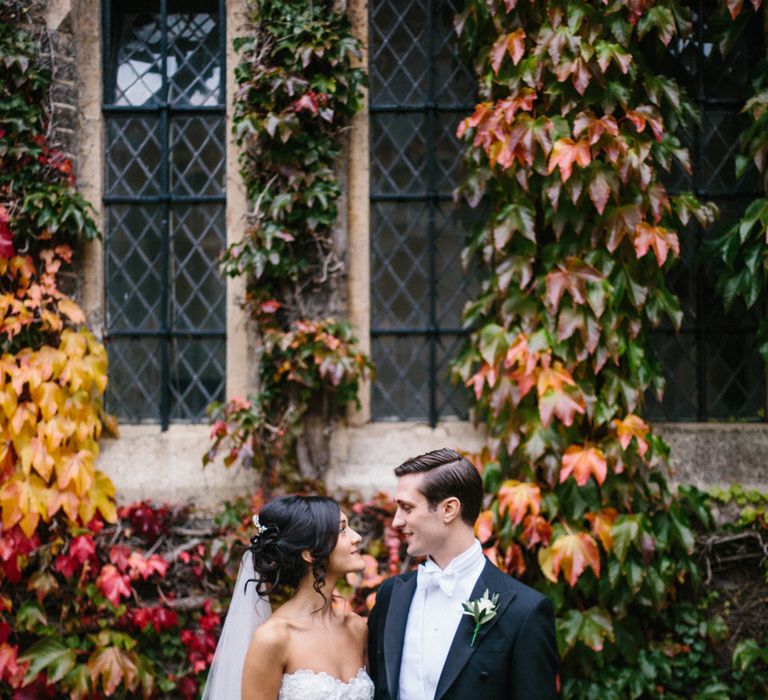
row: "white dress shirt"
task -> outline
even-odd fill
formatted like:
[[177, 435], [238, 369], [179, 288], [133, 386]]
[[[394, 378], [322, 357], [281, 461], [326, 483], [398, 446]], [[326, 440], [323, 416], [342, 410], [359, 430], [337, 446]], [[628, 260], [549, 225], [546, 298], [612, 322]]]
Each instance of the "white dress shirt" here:
[[410, 609], [406, 628], [399, 681], [399, 700], [433, 700], [445, 661], [463, 613], [462, 603], [467, 601], [485, 565], [486, 560], [479, 541], [475, 540], [467, 550], [455, 558], [442, 570], [430, 559], [418, 569], [417, 587]]

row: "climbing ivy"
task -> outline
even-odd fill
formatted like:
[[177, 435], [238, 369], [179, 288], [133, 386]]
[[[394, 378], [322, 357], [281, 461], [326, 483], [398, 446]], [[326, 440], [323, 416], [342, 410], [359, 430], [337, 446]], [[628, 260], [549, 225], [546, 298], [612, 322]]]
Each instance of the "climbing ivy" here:
[[258, 393], [249, 400], [241, 399], [213, 407], [213, 444], [206, 461], [225, 449], [227, 464], [236, 461], [259, 468], [270, 478], [279, 475], [288, 479], [299, 472], [306, 478], [322, 476], [316, 467], [317, 458], [296, 449], [305, 429], [301, 420], [312, 410], [327, 424], [348, 402], [357, 400], [358, 382], [370, 372], [370, 362], [358, 349], [347, 322], [326, 317], [332, 294], [331, 282], [343, 269], [333, 242], [341, 193], [337, 161], [344, 145], [344, 131], [361, 105], [364, 71], [355, 65], [361, 57], [360, 44], [352, 35], [348, 17], [330, 1], [306, 3], [299, 0], [258, 0], [251, 5], [250, 31], [235, 43], [243, 58], [236, 72], [237, 90], [233, 130], [242, 149], [241, 168], [250, 203], [246, 234], [224, 255], [223, 268], [229, 276], [245, 275], [249, 284], [245, 302], [258, 326], [261, 342]]
[[563, 697], [690, 697], [691, 690], [722, 698], [722, 675], [709, 648], [723, 634], [721, 619], [709, 616], [698, 598], [700, 573], [694, 552], [696, 528], [712, 526], [704, 495], [692, 487], [671, 492], [667, 479], [668, 447], [642, 417], [646, 393], [663, 393], [663, 376], [651, 348], [650, 331], [666, 318], [679, 328], [683, 312], [667, 281], [680, 253], [678, 231], [693, 218], [706, 227], [718, 212], [689, 193], [669, 194], [663, 176], [674, 166], [690, 171], [690, 155], [676, 135], [698, 117], [694, 106], [676, 81], [652, 68], [647, 57], [692, 32], [691, 10], [675, 0], [544, 0], [467, 1], [457, 21], [465, 50], [476, 69], [481, 101], [457, 131], [467, 144], [468, 177], [460, 193], [475, 207], [482, 201], [488, 214], [469, 240], [465, 255], [485, 271], [480, 293], [464, 311], [471, 342], [455, 367], [457, 376], [474, 392], [475, 417], [487, 430], [486, 446], [476, 457], [489, 499], [478, 523], [478, 535], [499, 565], [547, 593], [555, 603]]

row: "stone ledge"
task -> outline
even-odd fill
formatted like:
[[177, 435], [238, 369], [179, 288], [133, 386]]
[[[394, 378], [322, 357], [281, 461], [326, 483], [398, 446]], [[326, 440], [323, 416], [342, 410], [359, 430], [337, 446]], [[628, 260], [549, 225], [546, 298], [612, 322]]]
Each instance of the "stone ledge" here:
[[236, 467], [228, 468], [218, 461], [203, 468], [202, 457], [210, 446], [209, 425], [172, 425], [167, 432], [162, 432], [158, 425], [127, 425], [119, 427], [121, 432], [119, 439], [103, 439], [100, 444], [101, 450], [97, 466], [111, 478], [116, 486], [118, 503], [123, 504], [138, 500], [151, 499], [157, 502], [166, 501], [177, 503], [188, 502], [201, 508], [210, 507], [239, 496], [249, 496], [256, 489], [257, 473]]

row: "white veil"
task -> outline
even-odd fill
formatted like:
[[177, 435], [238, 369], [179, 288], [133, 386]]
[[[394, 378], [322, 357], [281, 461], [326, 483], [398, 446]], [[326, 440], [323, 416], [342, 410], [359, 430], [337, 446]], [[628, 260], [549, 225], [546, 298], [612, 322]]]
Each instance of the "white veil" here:
[[258, 596], [256, 582], [246, 586], [246, 582], [256, 578], [250, 551], [246, 551], [241, 562], [232, 599], [203, 692], [201, 700], [241, 700], [241, 678], [244, 660], [253, 634], [256, 628], [271, 616], [271, 607], [268, 599]]

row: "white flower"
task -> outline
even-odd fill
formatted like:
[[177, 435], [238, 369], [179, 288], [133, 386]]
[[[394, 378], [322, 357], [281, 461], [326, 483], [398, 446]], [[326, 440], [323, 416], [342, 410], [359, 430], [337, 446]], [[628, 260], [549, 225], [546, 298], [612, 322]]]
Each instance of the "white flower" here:
[[488, 622], [496, 616], [497, 611], [499, 594], [497, 593], [492, 596], [488, 595], [490, 590], [486, 589], [481, 598], [474, 601], [470, 600], [461, 604], [464, 609], [463, 614], [471, 616], [475, 622], [475, 626], [470, 646], [474, 647], [477, 637], [482, 625]]

